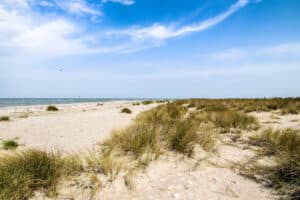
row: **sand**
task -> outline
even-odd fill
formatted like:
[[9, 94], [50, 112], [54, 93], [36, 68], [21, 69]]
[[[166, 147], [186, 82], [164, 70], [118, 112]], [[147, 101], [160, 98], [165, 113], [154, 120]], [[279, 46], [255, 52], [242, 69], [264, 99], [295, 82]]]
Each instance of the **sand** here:
[[[273, 191], [241, 175], [230, 166], [235, 162], [243, 162], [255, 155], [251, 149], [245, 148], [245, 143], [233, 142], [234, 134], [220, 134], [218, 149], [213, 153], [207, 153], [198, 148], [194, 158], [187, 158], [170, 152], [160, 159], [151, 163], [145, 170], [137, 172], [132, 180], [133, 188], [125, 186], [126, 175], [121, 173], [114, 182], [103, 182], [101, 188], [91, 197], [91, 186], [87, 175], [78, 178], [76, 183], [72, 180], [64, 180], [59, 187], [57, 199], [74, 199], [78, 200], [93, 199], [150, 199], [206, 199], [216, 200], [239, 199], [244, 200], [261, 199], [279, 199]], [[0, 108], [0, 115], [9, 115], [12, 121], [0, 123], [0, 138], [9, 139], [17, 137], [19, 142], [28, 147], [47, 149], [58, 149], [64, 152], [78, 152], [93, 148], [97, 142], [101, 141], [110, 135], [112, 130], [127, 126], [138, 113], [157, 106], [156, 104], [132, 106], [132, 102], [121, 101], [105, 103], [101, 106], [96, 103], [86, 103], [63, 105], [56, 105], [60, 110], [56, 112], [45, 112], [45, 106], [33, 106], [13, 108]], [[276, 113], [261, 112], [263, 113], [252, 113], [264, 128], [300, 128], [300, 115], [287, 115], [283, 116]], [[132, 110], [133, 114], [124, 114], [119, 112], [125, 106]], [[38, 193], [31, 199], [49, 199], [42, 193]], [[25, 113], [29, 114], [27, 118], [21, 118]], [[248, 132], [243, 135], [255, 134], [255, 132]]]
[[[136, 115], [140, 112], [151, 108], [155, 106], [155, 104], [136, 106], [132, 106], [132, 102], [121, 101], [107, 102], [101, 106], [96, 103], [84, 103], [60, 105], [55, 105], [60, 110], [57, 112], [53, 112], [45, 111], [47, 106], [32, 106], [0, 108], [0, 116], [7, 115], [12, 119], [8, 122], [0, 122], [0, 139], [9, 139], [18, 138], [18, 142], [28, 147], [51, 150], [52, 149], [59, 150], [63, 152], [77, 152], [92, 148], [98, 142], [109, 136], [112, 130], [124, 127], [129, 124]], [[126, 107], [131, 109], [134, 113], [128, 114], [120, 113], [121, 108]]]

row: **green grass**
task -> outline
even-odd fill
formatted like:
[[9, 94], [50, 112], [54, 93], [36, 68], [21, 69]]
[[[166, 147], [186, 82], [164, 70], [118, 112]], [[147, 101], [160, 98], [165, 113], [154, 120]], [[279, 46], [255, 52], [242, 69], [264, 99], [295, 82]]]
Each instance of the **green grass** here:
[[16, 149], [19, 145], [15, 140], [6, 140], [2, 141], [2, 148], [6, 150], [12, 150]]
[[121, 108], [121, 113], [125, 113], [130, 114], [133, 112], [128, 108], [123, 108], [122, 110]]
[[0, 121], [9, 121], [10, 120], [9, 116], [0, 116]]
[[26, 199], [30, 198], [35, 190], [43, 189], [50, 196], [55, 196], [56, 185], [62, 176], [66, 176], [72, 174], [77, 170], [81, 169], [81, 164], [73, 158], [63, 158], [60, 154], [56, 153], [49, 153], [37, 150], [27, 150], [25, 151], [8, 154], [1, 155], [0, 160], [0, 200], [15, 200]]
[[53, 106], [48, 106], [46, 109], [46, 111], [58, 111], [59, 109], [57, 107]]
[[264, 166], [256, 165], [253, 173], [259, 173], [260, 176], [262, 176], [262, 180], [269, 186], [275, 189], [281, 194], [284, 199], [290, 199], [295, 200], [300, 198], [300, 131], [298, 130], [287, 129], [281, 130], [273, 130], [269, 129], [257, 135], [250, 138], [250, 144], [258, 146], [261, 148], [260, 155], [267, 156], [273, 156], [275, 164], [271, 166]]

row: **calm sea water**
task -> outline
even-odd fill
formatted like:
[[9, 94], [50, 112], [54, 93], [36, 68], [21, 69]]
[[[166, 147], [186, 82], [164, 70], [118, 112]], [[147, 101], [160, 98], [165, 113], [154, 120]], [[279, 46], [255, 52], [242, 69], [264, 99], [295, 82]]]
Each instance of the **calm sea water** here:
[[61, 104], [80, 103], [87, 102], [105, 102], [119, 100], [138, 100], [136, 99], [119, 99], [101, 98], [0, 98], [0, 107], [15, 106], [37, 105], [39, 105]]

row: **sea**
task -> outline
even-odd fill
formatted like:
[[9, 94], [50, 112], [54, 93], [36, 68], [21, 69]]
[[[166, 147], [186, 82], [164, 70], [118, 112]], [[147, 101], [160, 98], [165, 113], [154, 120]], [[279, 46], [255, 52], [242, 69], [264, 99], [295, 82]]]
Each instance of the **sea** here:
[[44, 105], [63, 104], [80, 103], [99, 102], [105, 102], [121, 100], [144, 100], [142, 99], [137, 99], [129, 98], [125, 99], [117, 98], [0, 98], [0, 107], [9, 107], [20, 106], [39, 105]]

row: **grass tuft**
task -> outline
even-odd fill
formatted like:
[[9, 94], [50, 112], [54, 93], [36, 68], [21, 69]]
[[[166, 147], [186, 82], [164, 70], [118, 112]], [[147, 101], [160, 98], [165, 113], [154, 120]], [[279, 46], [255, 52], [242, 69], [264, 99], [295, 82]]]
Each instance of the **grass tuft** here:
[[26, 199], [30, 198], [33, 194], [35, 190], [43, 189], [49, 196], [55, 195], [56, 184], [63, 175], [71, 174], [76, 167], [74, 167], [75, 163], [70, 161], [70, 159], [61, 158], [63, 157], [60, 154], [56, 153], [49, 153], [37, 150], [27, 150], [25, 151], [2, 155], [0, 158], [0, 200], [9, 199], [13, 200]]
[[252, 116], [250, 116], [244, 113], [236, 111], [232, 111], [228, 110], [230, 111], [212, 112], [208, 115], [209, 119], [210, 120], [214, 123], [216, 127], [222, 128], [229, 132], [230, 128], [246, 129], [255, 129], [258, 127], [258, 123], [256, 119]]
[[59, 109], [57, 107], [53, 106], [48, 106], [46, 109], [46, 111], [58, 111]]
[[250, 143], [257, 146], [261, 147], [260, 154], [266, 156], [272, 155], [274, 157], [275, 165], [269, 166], [262, 166], [256, 165], [256, 170], [252, 173], [259, 173], [260, 176], [262, 176], [262, 180], [269, 186], [274, 188], [286, 199], [296, 200], [300, 198], [300, 131], [298, 130], [287, 129], [281, 130], [276, 130], [267, 129], [263, 133], [250, 138], [251, 139]]
[[0, 121], [9, 121], [10, 120], [9, 116], [0, 116]]
[[128, 108], [123, 108], [121, 111], [121, 113], [125, 113], [130, 114], [133, 112]]
[[2, 148], [6, 150], [12, 150], [16, 149], [19, 145], [15, 140], [6, 140], [2, 141]]

